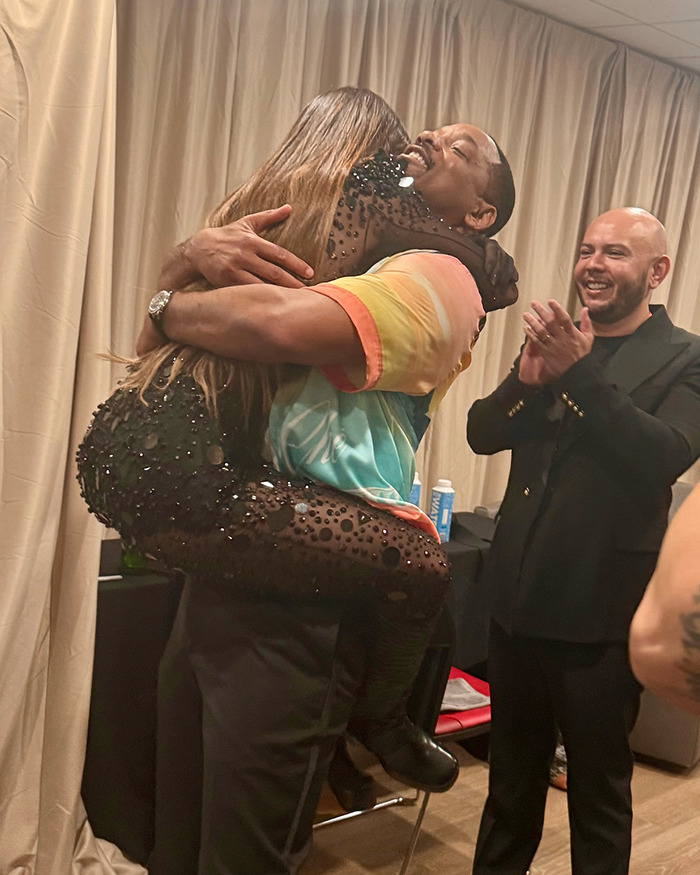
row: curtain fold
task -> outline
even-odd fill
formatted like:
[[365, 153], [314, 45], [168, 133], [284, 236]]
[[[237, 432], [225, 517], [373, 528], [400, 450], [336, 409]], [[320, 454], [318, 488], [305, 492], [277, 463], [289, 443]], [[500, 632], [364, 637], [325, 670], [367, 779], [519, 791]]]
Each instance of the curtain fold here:
[[0, 684], [3, 706], [0, 722], [0, 872], [63, 875], [72, 871], [139, 873], [144, 871], [124, 861], [116, 848], [102, 847], [91, 834], [80, 799], [91, 681], [100, 526], [87, 517], [76, 483], [73, 455], [96, 399], [109, 390], [110, 372], [95, 367], [95, 354], [109, 345], [112, 253], [116, 72], [116, 21], [113, 0], [53, 0], [31, 3], [8, 0], [0, 9], [2, 122], [0, 145], [2, 155], [4, 207], [0, 226], [3, 278], [1, 301], [2, 411], [2, 508], [0, 512], [0, 617]]
[[79, 797], [89, 698], [100, 529], [82, 505], [75, 482], [73, 454], [94, 406], [107, 395], [117, 372], [96, 356], [110, 348], [128, 356], [166, 251], [201, 225], [207, 212], [272, 152], [304, 104], [318, 92], [347, 83], [374, 88], [394, 106], [412, 133], [453, 121], [469, 121], [492, 133], [511, 160], [518, 192], [515, 214], [498, 238], [521, 270], [521, 300], [506, 312], [491, 314], [469, 370], [452, 387], [418, 456], [425, 497], [438, 476], [453, 479], [456, 510], [494, 502], [503, 494], [509, 454], [477, 458], [463, 439], [467, 409], [504, 377], [522, 342], [522, 314], [532, 299], [555, 298], [577, 311], [571, 275], [581, 231], [596, 214], [610, 207], [635, 204], [654, 211], [668, 228], [674, 271], [656, 295], [679, 325], [700, 332], [697, 278], [700, 274], [700, 77], [499, 0], [162, 0], [157, 3], [104, 0], [6, 0], [0, 7], [0, 245], [4, 279], [0, 302], [1, 389], [0, 634], [0, 872], [10, 875], [143, 872], [91, 833]]

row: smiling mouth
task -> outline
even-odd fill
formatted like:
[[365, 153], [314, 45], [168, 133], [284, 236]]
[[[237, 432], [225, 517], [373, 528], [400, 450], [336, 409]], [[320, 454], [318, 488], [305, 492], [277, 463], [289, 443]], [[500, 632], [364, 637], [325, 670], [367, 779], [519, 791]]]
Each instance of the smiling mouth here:
[[433, 163], [427, 152], [420, 145], [412, 144], [407, 147], [400, 157], [414, 161], [422, 167], [426, 171], [433, 167]]
[[587, 279], [582, 284], [583, 288], [588, 292], [594, 295], [596, 295], [609, 290], [611, 287], [610, 283], [597, 280]]

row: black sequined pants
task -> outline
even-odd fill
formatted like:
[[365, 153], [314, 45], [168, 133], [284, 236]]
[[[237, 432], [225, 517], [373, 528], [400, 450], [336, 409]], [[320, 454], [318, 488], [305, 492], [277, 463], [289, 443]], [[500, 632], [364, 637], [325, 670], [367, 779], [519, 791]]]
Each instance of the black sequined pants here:
[[308, 482], [293, 481], [245, 454], [246, 436], [233, 427], [227, 433], [209, 413], [199, 390], [190, 377], [181, 376], [163, 393], [152, 389], [147, 408], [134, 390], [117, 390], [98, 410], [77, 454], [79, 478], [84, 496], [92, 512], [107, 525], [115, 528], [124, 540], [172, 568], [220, 580], [251, 591], [295, 597], [342, 597], [375, 591], [396, 616], [435, 617], [449, 582], [448, 562], [438, 542], [415, 527], [344, 493]]

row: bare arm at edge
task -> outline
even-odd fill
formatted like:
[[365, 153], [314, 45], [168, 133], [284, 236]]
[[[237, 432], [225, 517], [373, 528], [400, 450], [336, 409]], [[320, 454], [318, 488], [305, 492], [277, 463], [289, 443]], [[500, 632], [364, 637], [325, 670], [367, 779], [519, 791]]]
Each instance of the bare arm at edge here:
[[635, 674], [643, 685], [670, 703], [691, 713], [700, 714], [700, 485], [697, 485], [672, 519], [663, 542], [655, 572], [633, 619], [630, 634], [630, 659]]

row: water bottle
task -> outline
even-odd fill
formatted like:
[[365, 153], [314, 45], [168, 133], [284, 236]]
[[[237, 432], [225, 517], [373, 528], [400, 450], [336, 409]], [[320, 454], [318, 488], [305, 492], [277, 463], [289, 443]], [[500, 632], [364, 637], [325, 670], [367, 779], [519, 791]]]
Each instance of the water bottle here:
[[431, 494], [429, 513], [430, 518], [436, 527], [441, 543], [445, 543], [449, 540], [453, 503], [455, 491], [452, 487], [450, 479], [438, 479], [437, 483], [433, 488]]
[[413, 484], [410, 491], [409, 498], [409, 502], [415, 506], [419, 506], [420, 500], [421, 487], [421, 483], [417, 471], [414, 476]]

